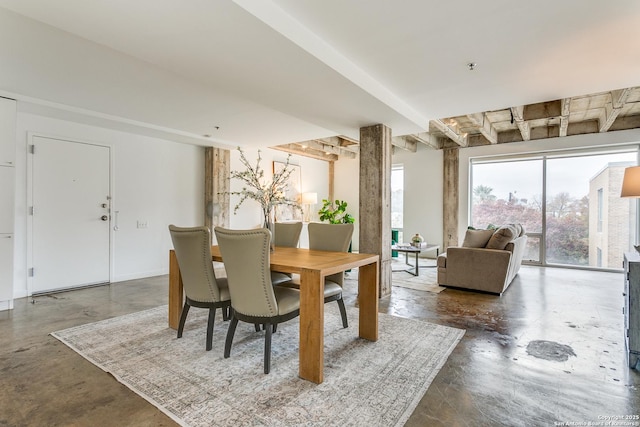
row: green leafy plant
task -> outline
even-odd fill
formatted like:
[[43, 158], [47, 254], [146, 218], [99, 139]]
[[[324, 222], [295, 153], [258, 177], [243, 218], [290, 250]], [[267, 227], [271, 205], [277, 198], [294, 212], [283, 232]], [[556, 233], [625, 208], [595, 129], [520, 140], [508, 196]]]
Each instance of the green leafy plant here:
[[354, 223], [355, 219], [352, 215], [346, 212], [347, 205], [347, 201], [337, 200], [337, 199], [333, 202], [323, 198], [323, 206], [318, 212], [320, 221], [326, 221], [331, 224]]

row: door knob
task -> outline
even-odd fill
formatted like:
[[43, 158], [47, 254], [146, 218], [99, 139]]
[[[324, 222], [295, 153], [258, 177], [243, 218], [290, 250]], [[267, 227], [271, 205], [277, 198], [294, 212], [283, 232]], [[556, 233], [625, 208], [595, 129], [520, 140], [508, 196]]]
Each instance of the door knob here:
[[108, 220], [108, 216], [106, 215], [102, 215], [101, 218], [102, 221], [106, 221]]

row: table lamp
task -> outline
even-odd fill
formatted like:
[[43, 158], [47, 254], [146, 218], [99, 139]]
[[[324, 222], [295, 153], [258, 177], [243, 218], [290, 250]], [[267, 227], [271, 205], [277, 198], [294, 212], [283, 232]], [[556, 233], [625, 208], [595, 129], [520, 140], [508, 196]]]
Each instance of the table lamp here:
[[[640, 197], [640, 166], [634, 166], [625, 168], [621, 192], [621, 197], [632, 197], [636, 198]], [[635, 249], [640, 253], [640, 245], [634, 245]]]
[[313, 192], [308, 192], [302, 194], [301, 202], [305, 208], [304, 222], [310, 222], [311, 212], [311, 206], [317, 204], [317, 193]]

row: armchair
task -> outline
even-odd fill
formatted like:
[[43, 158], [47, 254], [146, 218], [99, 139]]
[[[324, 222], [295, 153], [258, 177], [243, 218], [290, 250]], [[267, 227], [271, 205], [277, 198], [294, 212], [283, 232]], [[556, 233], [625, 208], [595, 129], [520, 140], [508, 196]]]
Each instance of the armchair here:
[[508, 225], [495, 230], [468, 230], [462, 246], [447, 248], [446, 253], [439, 255], [437, 261], [437, 281], [441, 286], [445, 286], [475, 290], [498, 294], [502, 294], [511, 283], [519, 271], [526, 246], [527, 238], [521, 225]]

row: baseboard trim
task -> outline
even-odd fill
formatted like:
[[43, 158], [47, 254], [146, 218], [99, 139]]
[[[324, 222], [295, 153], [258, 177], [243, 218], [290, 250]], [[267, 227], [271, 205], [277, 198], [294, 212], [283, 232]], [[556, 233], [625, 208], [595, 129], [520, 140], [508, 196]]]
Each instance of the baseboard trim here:
[[140, 279], [151, 277], [159, 276], [169, 274], [168, 269], [164, 269], [162, 270], [157, 270], [144, 272], [125, 275], [121, 275], [113, 278], [112, 279], [111, 283], [123, 282], [124, 281]]

